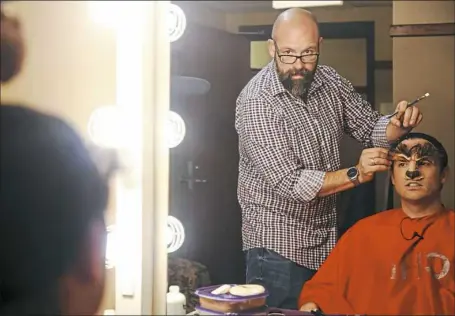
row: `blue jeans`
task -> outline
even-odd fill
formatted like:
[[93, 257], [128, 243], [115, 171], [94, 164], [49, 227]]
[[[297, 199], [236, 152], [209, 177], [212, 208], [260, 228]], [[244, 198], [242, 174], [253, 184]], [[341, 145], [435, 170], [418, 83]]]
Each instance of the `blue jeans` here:
[[246, 251], [246, 282], [249, 284], [253, 283], [262, 285], [267, 289], [270, 294], [267, 299], [267, 305], [272, 308], [293, 309], [298, 309], [298, 299], [304, 283], [313, 277], [316, 271], [301, 266], [285, 258], [274, 251], [263, 248], [255, 248]]

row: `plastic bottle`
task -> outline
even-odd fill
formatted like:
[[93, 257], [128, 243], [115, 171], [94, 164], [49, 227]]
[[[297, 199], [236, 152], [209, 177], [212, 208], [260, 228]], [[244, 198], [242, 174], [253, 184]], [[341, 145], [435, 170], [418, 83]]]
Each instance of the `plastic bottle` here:
[[173, 285], [169, 286], [169, 291], [166, 296], [166, 303], [167, 307], [166, 314], [169, 315], [186, 315], [186, 308], [185, 310], [186, 302], [186, 298], [184, 294], [180, 293], [180, 289], [179, 286]]

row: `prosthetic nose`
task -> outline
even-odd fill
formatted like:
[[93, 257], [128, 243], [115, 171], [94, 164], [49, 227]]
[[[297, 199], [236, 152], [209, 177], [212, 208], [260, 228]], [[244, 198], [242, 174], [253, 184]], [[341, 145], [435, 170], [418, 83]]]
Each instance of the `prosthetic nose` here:
[[409, 164], [408, 169], [405, 174], [408, 181], [409, 180], [415, 180], [421, 177], [421, 174], [419, 170], [418, 169], [417, 162], [415, 161], [411, 161]]

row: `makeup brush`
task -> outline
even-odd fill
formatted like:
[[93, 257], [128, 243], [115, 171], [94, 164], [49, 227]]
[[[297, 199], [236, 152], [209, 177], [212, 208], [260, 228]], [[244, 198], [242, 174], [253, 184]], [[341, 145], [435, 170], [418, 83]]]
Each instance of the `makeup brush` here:
[[[407, 108], [414, 105], [420, 101], [430, 96], [430, 94], [429, 93], [425, 93], [425, 94], [421, 96], [415, 100], [409, 103], [408, 103], [406, 108]], [[395, 116], [397, 113], [398, 115], [398, 111], [395, 111], [397, 112], [393, 113], [391, 117]]]

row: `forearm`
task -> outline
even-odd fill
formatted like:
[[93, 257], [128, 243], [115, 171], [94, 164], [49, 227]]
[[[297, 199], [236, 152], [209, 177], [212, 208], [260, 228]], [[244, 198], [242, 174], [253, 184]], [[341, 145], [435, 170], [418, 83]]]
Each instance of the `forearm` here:
[[377, 121], [371, 133], [370, 140], [370, 144], [375, 148], [390, 148], [390, 143], [394, 141], [389, 139], [389, 135], [390, 117], [388, 116], [381, 116]]
[[323, 197], [351, 189], [356, 185], [348, 178], [347, 173], [348, 169], [343, 169], [332, 172], [328, 172], [313, 170], [304, 170], [302, 169], [295, 172], [288, 177], [283, 178], [281, 182], [275, 187], [276, 192], [285, 197], [290, 199], [299, 201], [304, 203], [308, 203], [318, 197]]
[[[287, 179], [283, 179], [276, 189], [282, 196], [305, 203], [307, 203], [318, 197], [323, 197], [351, 189], [356, 185], [348, 178], [347, 173], [348, 169], [342, 169], [334, 172], [327, 172], [312, 170], [300, 170]], [[295, 181], [291, 179], [296, 179]]]
[[354, 183], [348, 178], [347, 173], [348, 169], [342, 169], [337, 171], [332, 172], [328, 172], [325, 174], [324, 181], [322, 187], [318, 193], [319, 198], [348, 190], [354, 188]]

